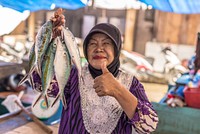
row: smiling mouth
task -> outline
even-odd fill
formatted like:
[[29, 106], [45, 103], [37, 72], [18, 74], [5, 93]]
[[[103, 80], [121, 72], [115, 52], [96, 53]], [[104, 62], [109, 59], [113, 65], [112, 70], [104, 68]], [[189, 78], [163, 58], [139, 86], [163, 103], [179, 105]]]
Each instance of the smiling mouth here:
[[94, 56], [93, 59], [106, 59], [106, 57], [100, 56]]

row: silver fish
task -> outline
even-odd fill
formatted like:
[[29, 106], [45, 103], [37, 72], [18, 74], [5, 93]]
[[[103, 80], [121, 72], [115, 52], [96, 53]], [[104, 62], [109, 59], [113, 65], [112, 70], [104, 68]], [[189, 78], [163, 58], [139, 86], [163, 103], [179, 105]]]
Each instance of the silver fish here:
[[31, 48], [29, 52], [29, 71], [31, 69], [35, 61], [35, 43], [34, 43]]
[[36, 36], [36, 41], [32, 47], [30, 51], [29, 60], [29, 65], [30, 69], [29, 71], [19, 83], [18, 85], [21, 85], [28, 80], [32, 87], [34, 88], [33, 83], [32, 73], [35, 71], [41, 78], [41, 59], [42, 59], [45, 52], [52, 37], [52, 23], [53, 22], [49, 21], [43, 25], [40, 29]]
[[28, 80], [32, 87], [34, 87], [33, 84], [33, 80], [30, 74], [32, 74], [34, 70], [31, 70], [32, 67], [35, 61], [35, 43], [34, 43], [31, 48], [29, 52], [29, 64], [28, 62], [29, 66], [29, 71], [21, 80], [18, 84], [19, 85], [21, 85]]
[[52, 38], [52, 23], [53, 22], [49, 21], [42, 26], [37, 34], [36, 38], [35, 49], [35, 58], [36, 56], [35, 62], [33, 68], [36, 68], [37, 71], [40, 76], [41, 76], [41, 64], [42, 60], [47, 48], [48, 48], [48, 44], [49, 44]]
[[81, 61], [79, 49], [76, 41], [74, 36], [68, 28], [65, 28], [62, 26], [61, 36], [65, 43], [70, 54], [71, 59], [73, 63], [76, 67], [78, 71], [79, 77], [80, 79], [81, 77], [83, 81], [82, 72]]
[[43, 57], [41, 65], [42, 75], [41, 79], [42, 85], [42, 92], [40, 96], [38, 97], [33, 105], [34, 106], [43, 95], [44, 97], [44, 99], [46, 103], [47, 109], [49, 106], [48, 101], [47, 90], [49, 87], [54, 75], [54, 60], [56, 51], [56, 47], [58, 43], [58, 37], [54, 39], [53, 39], [48, 46], [48, 47]]
[[[32, 70], [29, 70], [29, 71], [18, 84], [18, 86], [23, 84], [24, 82], [28, 81], [33, 89], [34, 90], [39, 91], [37, 92], [42, 92], [41, 83], [41, 79], [39, 75], [36, 71]], [[34, 49], [35, 45], [34, 44], [30, 50], [29, 57], [29, 69], [31, 69], [35, 61], [35, 54]]]
[[55, 74], [56, 78], [58, 83], [59, 91], [54, 102], [53, 101], [52, 106], [57, 102], [58, 98], [61, 98], [61, 100], [65, 109], [66, 109], [67, 106], [66, 101], [64, 94], [64, 89], [70, 75], [71, 67], [71, 61], [70, 57], [69, 52], [65, 44], [62, 44], [60, 39], [59, 39], [57, 44], [57, 48], [54, 62]]

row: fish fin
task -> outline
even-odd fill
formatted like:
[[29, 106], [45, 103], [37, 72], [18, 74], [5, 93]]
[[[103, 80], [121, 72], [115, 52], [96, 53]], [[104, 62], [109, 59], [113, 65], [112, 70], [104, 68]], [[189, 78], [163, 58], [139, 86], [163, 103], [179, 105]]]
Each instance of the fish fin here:
[[34, 77], [30, 76], [29, 80], [31, 87], [35, 90], [33, 78]]
[[[61, 30], [61, 39], [64, 40], [64, 34], [63, 30]], [[62, 25], [62, 29], [63, 29], [65, 29], [63, 27]]]
[[60, 95], [60, 94], [58, 94], [52, 104], [51, 106], [52, 108], [59, 99]]
[[27, 73], [20, 81], [18, 84], [18, 86], [22, 85], [23, 84], [27, 81], [29, 81], [28, 78], [29, 80], [29, 75]]
[[40, 77], [42, 76], [41, 65], [41, 63], [39, 63], [36, 65], [36, 69]]
[[71, 61], [76, 67], [78, 71], [78, 69], [76, 63], [74, 59], [74, 56], [71, 56]]
[[42, 93], [41, 93], [33, 104], [33, 108], [40, 99], [43, 95]]
[[29, 73], [28, 73], [22, 78], [18, 84], [18, 86], [22, 85], [24, 82], [29, 81], [29, 83], [32, 83], [28, 80], [30, 79], [30, 77], [35, 69], [35, 66], [34, 66], [30, 69]]
[[66, 100], [64, 94], [61, 99], [63, 105], [65, 110], [67, 109], [67, 105]]
[[45, 95], [44, 98], [47, 108], [49, 108], [49, 104], [47, 95]]
[[76, 68], [78, 71], [79, 76], [81, 76], [81, 73], [82, 71], [80, 67], [81, 65], [79, 67], [75, 61], [74, 57], [72, 55], [71, 60], [74, 66], [75, 64]]

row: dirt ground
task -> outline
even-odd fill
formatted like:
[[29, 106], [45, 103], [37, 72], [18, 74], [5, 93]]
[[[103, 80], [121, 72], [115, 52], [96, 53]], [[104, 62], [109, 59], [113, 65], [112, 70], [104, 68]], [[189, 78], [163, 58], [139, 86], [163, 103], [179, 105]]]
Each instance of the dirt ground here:
[[148, 98], [151, 102], [159, 102], [163, 97], [166, 93], [168, 88], [168, 85], [161, 84], [151, 83], [142, 83], [143, 85]]

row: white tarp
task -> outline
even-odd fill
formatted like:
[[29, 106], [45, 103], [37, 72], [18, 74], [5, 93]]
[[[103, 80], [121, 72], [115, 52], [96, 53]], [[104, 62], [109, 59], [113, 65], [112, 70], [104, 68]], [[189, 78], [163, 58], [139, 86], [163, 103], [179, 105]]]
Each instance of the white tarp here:
[[142, 5], [142, 3], [138, 1], [134, 0], [94, 0], [94, 7], [109, 9], [115, 9], [113, 10], [117, 9], [116, 10], [124, 9], [128, 9], [132, 8], [135, 9], [139, 9]]
[[25, 11], [22, 13], [12, 9], [0, 6], [0, 36], [5, 35], [3, 34], [8, 34], [14, 30], [20, 23], [20, 22], [25, 20], [30, 14], [30, 12], [29, 11]]

